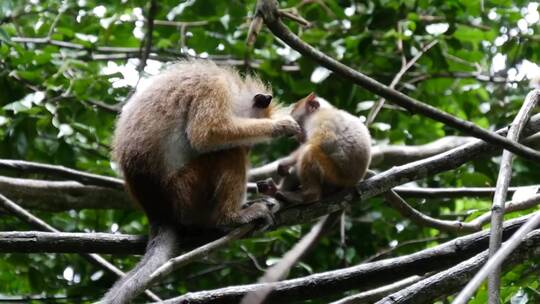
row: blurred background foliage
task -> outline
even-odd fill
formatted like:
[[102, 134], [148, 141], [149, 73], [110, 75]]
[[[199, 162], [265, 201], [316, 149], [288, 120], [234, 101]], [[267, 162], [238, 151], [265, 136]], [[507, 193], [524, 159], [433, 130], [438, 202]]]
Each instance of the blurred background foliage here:
[[[0, 8], [0, 157], [58, 164], [100, 174], [117, 175], [109, 154], [117, 108], [124, 102], [136, 84], [143, 87], [146, 77], [156, 73], [168, 63], [191, 55], [234, 64], [243, 72], [254, 71], [273, 86], [274, 93], [283, 103], [290, 103], [313, 91], [337, 106], [360, 116], [366, 116], [377, 97], [333, 74], [292, 50], [264, 29], [252, 50], [246, 47], [245, 40], [255, 1], [225, 0], [159, 1], [153, 35], [153, 49], [139, 82], [137, 70], [141, 47], [144, 43], [149, 2], [136, 0], [105, 1], [1, 0]], [[529, 81], [540, 75], [540, 33], [538, 3], [526, 1], [392, 0], [293, 0], [280, 2], [281, 7], [293, 7], [313, 25], [305, 29], [294, 23], [288, 24], [302, 39], [343, 62], [388, 85], [400, 68], [403, 55], [409, 60], [430, 42], [437, 41], [404, 76], [396, 88], [418, 99], [488, 129], [504, 126], [512, 120], [530, 86]], [[410, 253], [455, 237], [451, 234], [416, 226], [375, 198], [348, 211], [346, 222], [346, 242], [342, 245], [338, 231], [325, 238], [310, 255], [291, 271], [290, 278], [360, 263], [384, 249], [392, 249], [385, 257]], [[58, 302], [92, 301], [100, 297], [116, 278], [73, 254], [2, 254], [0, 261], [0, 301], [27, 295]], [[164, 297], [186, 292], [254, 282], [264, 268], [273, 263], [306, 232], [309, 226], [295, 226], [268, 233], [261, 237], [238, 242], [205, 260], [191, 265], [155, 288]], [[456, 131], [436, 122], [387, 105], [370, 128], [376, 144], [423, 144], [447, 135], [458, 135]], [[83, 210], [60, 213], [34, 212], [62, 231], [146, 233], [146, 221], [140, 212]], [[442, 187], [495, 186], [499, 157], [486, 157], [445, 173], [417, 182], [419, 186]], [[502, 295], [505, 303], [540, 302], [536, 261], [529, 261], [505, 274]], [[490, 201], [475, 199], [429, 200], [410, 201], [424, 212], [437, 217], [469, 219], [490, 206]], [[295, 143], [287, 139], [254, 148], [252, 159], [255, 164], [266, 163], [290, 151]], [[514, 185], [528, 185], [540, 182], [540, 165], [518, 159], [514, 166]], [[0, 231], [29, 230], [28, 226], [4, 214], [0, 218]], [[130, 269], [139, 258], [132, 256], [109, 256], [110, 260], [123, 269]], [[486, 303], [484, 288], [471, 303]], [[401, 247], [403, 241], [417, 241]], [[253, 69], [247, 68], [244, 62], [251, 62]], [[185, 22], [172, 25], [166, 21]], [[312, 303], [325, 303], [328, 298]]]

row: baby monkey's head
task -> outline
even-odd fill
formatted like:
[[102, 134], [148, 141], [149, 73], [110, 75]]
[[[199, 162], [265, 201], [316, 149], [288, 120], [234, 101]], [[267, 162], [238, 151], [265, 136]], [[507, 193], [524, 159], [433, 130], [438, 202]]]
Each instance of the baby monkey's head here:
[[332, 106], [329, 102], [322, 98], [317, 96], [312, 92], [307, 96], [301, 99], [292, 105], [292, 109], [290, 112], [291, 117], [299, 124], [303, 131], [303, 135], [298, 137], [299, 142], [304, 142], [306, 139], [306, 124], [307, 120], [321, 109], [332, 108]]
[[292, 105], [291, 115], [302, 127], [307, 119], [309, 117], [315, 113], [322, 108], [330, 108], [333, 106], [329, 102], [320, 97], [318, 97], [312, 92], [307, 96], [301, 99]]

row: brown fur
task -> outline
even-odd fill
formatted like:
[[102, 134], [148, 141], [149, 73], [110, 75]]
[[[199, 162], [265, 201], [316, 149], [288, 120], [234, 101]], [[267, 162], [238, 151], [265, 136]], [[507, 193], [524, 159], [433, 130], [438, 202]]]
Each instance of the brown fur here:
[[154, 78], [148, 86], [135, 94], [124, 108], [117, 124], [114, 141], [114, 157], [123, 172], [128, 191], [146, 212], [151, 226], [150, 241], [145, 255], [139, 264], [113, 286], [103, 299], [101, 303], [129, 303], [149, 282], [149, 276], [159, 266], [178, 253], [177, 243], [180, 239], [180, 233], [203, 231], [209, 229], [235, 226], [261, 219], [268, 220], [273, 216], [265, 204], [256, 203], [243, 208], [246, 186], [249, 146], [273, 137], [284, 135], [296, 135], [301, 132], [298, 124], [290, 117], [273, 117], [273, 106], [262, 108], [253, 102], [256, 94], [270, 95], [270, 90], [258, 78], [251, 76], [242, 78], [235, 70], [219, 67], [208, 61], [185, 61]]
[[[269, 89], [254, 77], [241, 78], [234, 70], [222, 68], [208, 62], [190, 61], [182, 63], [159, 76], [142, 93], [137, 93], [126, 107], [117, 124], [114, 146], [114, 155], [122, 170], [130, 192], [141, 205], [151, 220], [163, 220], [177, 224], [211, 227], [243, 223], [261, 216], [260, 206], [241, 209], [244, 197], [249, 146], [278, 135], [295, 133], [300, 128], [290, 119], [275, 120], [270, 118], [272, 107], [264, 109], [252, 109], [250, 98], [257, 93], [269, 93]], [[174, 132], [179, 133], [179, 140], [185, 151], [178, 150], [179, 154], [184, 154], [185, 164], [172, 170], [164, 158], [166, 148], [164, 143]]]
[[[294, 172], [298, 177], [301, 189], [302, 197], [301, 201], [308, 203], [318, 201], [323, 193], [346, 187], [352, 187], [362, 179], [369, 165], [371, 156], [370, 151], [371, 139], [367, 128], [361, 123], [359, 119], [341, 110], [335, 108], [311, 94], [305, 98], [297, 102], [293, 107], [291, 114], [304, 129], [305, 142], [294, 152], [280, 164], [282, 173], [289, 170], [282, 168], [294, 166]], [[290, 190], [296, 184], [286, 179], [281, 183], [280, 191], [287, 192], [289, 196], [294, 197]]]

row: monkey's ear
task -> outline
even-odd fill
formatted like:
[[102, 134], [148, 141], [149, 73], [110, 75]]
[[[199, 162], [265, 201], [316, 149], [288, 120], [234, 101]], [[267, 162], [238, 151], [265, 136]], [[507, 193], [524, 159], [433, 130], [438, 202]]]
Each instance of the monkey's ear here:
[[306, 95], [305, 100], [309, 102], [310, 101], [314, 100], [316, 97], [316, 96], [314, 92], [312, 92], [307, 96]]
[[308, 99], [306, 103], [306, 106], [308, 113], [311, 113], [315, 111], [320, 108], [320, 103], [316, 100], [314, 98], [312, 99]]
[[253, 98], [253, 107], [255, 108], [259, 108], [264, 109], [268, 107], [269, 106], [272, 99], [272, 95], [262, 94], [256, 94]]

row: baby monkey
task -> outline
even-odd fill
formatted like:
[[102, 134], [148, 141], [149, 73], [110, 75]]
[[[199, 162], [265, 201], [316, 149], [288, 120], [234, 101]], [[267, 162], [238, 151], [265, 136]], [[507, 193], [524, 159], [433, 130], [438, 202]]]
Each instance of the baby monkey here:
[[354, 186], [363, 178], [370, 164], [371, 154], [370, 150], [371, 138], [368, 130], [360, 119], [342, 110], [336, 108], [312, 93], [293, 105], [291, 115], [301, 126], [303, 133], [299, 138], [301, 144], [299, 148], [281, 161], [278, 167], [278, 174], [284, 177], [277, 188], [271, 181], [260, 182], [258, 185], [261, 192], [275, 196], [280, 199], [292, 203], [313, 203], [319, 201], [322, 195], [337, 191], [343, 188]]

